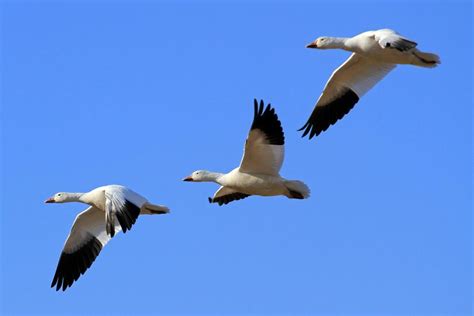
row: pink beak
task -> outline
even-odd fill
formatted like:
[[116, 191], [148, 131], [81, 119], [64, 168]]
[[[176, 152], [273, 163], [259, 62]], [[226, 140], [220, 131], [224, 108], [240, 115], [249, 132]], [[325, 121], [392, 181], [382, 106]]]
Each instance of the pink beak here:
[[51, 197], [46, 200], [45, 201], [44, 203], [55, 203], [54, 197]]
[[192, 177], [190, 176], [186, 177], [182, 180], [185, 181], [190, 182], [194, 181]]

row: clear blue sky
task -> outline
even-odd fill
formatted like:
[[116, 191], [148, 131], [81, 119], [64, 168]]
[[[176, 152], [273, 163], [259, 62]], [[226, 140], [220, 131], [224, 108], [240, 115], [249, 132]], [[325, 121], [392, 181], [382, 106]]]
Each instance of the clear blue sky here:
[[[357, 5], [344, 2], [309, 3], [277, 2], [192, 3], [84, 1], [64, 2], [2, 2], [1, 72], [2, 76], [2, 311], [6, 314], [174, 314], [437, 315], [467, 315], [472, 313], [472, 150], [472, 5], [468, 2], [405, 2], [395, 3], [364, 2]], [[303, 140], [296, 130], [304, 124], [330, 73], [347, 58], [348, 52], [307, 50], [304, 45], [322, 35], [351, 36], [366, 30], [390, 27], [418, 42], [421, 49], [438, 53], [443, 63], [437, 70], [400, 66], [367, 94], [347, 117], [314, 141]], [[84, 192], [101, 185], [118, 183], [131, 187], [154, 202], [168, 205], [173, 211], [170, 215], [140, 218], [130, 233], [118, 236], [106, 246], [90, 270], [69, 290], [61, 294], [49, 288], [62, 246], [75, 216], [86, 207], [80, 204], [44, 205], [43, 200], [57, 191]], [[243, 144], [253, 116], [252, 98], [261, 98], [275, 106], [286, 133], [286, 158], [281, 175], [303, 180], [313, 189], [311, 199], [301, 201], [278, 197], [253, 197], [221, 207], [208, 204], [207, 198], [218, 188], [213, 184], [193, 184], [179, 181], [196, 168], [227, 172], [239, 165]]]

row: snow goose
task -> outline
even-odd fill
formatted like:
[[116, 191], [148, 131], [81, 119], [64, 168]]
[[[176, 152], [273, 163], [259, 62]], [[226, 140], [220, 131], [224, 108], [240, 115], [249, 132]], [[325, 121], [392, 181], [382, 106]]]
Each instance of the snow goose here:
[[303, 182], [283, 179], [279, 174], [284, 158], [284, 133], [275, 111], [269, 103], [265, 109], [263, 101], [258, 102], [254, 99], [254, 118], [244, 148], [244, 153], [239, 167], [226, 174], [201, 170], [196, 171], [182, 181], [205, 182], [214, 182], [222, 186], [217, 191], [213, 198], [209, 198], [210, 203], [226, 204], [232, 201], [243, 199], [251, 195], [270, 196], [283, 195], [289, 198], [302, 199], [309, 197], [310, 190]]
[[302, 137], [309, 135], [309, 139], [327, 129], [350, 111], [363, 95], [399, 64], [408, 64], [430, 68], [435, 67], [441, 62], [437, 55], [420, 51], [416, 48], [417, 43], [406, 38], [389, 29], [381, 29], [381, 30], [365, 32], [351, 38], [321, 37], [309, 44], [307, 48], [330, 49], [341, 49], [353, 52], [345, 62], [332, 73], [312, 113], [307, 122], [300, 130], [304, 130]]
[[145, 198], [124, 186], [116, 185], [106, 185], [85, 193], [72, 193], [60, 192], [45, 201], [45, 203], [55, 203], [80, 202], [91, 206], [79, 214], [76, 218], [63, 248], [51, 286], [58, 290], [62, 287], [63, 291], [70, 286], [90, 267], [101, 250], [117, 232], [130, 230], [139, 215], [148, 214], [166, 214], [170, 210], [165, 206], [150, 204]]

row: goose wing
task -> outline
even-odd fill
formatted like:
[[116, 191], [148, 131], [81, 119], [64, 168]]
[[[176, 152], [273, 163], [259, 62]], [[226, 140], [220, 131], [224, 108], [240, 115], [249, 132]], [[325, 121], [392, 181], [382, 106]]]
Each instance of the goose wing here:
[[257, 100], [254, 100], [254, 118], [244, 148], [244, 152], [239, 169], [239, 171], [246, 173], [273, 175], [278, 175], [284, 159], [284, 135], [282, 127], [274, 108], [273, 109], [269, 103], [265, 109], [263, 100], [258, 104]]
[[146, 200], [131, 190], [121, 186], [109, 186], [105, 191], [105, 202], [106, 232], [112, 237], [114, 237], [115, 231], [115, 225], [118, 220], [123, 232], [126, 233], [135, 223], [140, 213], [140, 208]]
[[[102, 249], [108, 242], [111, 238], [106, 232], [106, 228], [104, 218], [104, 212], [96, 208], [91, 206], [76, 217], [68, 237], [63, 248], [51, 286], [52, 287], [56, 286], [56, 290], [62, 289], [64, 291], [74, 283], [92, 264]], [[121, 227], [117, 225], [116, 229], [120, 231]]]
[[320, 134], [322, 131], [326, 131], [329, 127], [341, 119], [350, 111], [363, 95], [388, 74], [397, 65], [380, 62], [367, 58], [354, 52], [344, 63], [333, 72], [317, 102], [315, 107], [307, 122], [300, 130], [304, 130], [302, 137], [309, 135], [309, 139]]
[[227, 187], [221, 186], [215, 193], [213, 198], [207, 198], [209, 199], [209, 203], [218, 203], [220, 207], [221, 205], [230, 203], [230, 202], [238, 200], [243, 199], [250, 196], [249, 194], [245, 194], [237, 191], [233, 189]]
[[408, 51], [416, 47], [417, 43], [404, 37], [400, 35], [394, 31], [390, 30], [383, 30], [374, 33], [375, 39], [379, 44], [383, 48], [396, 49], [402, 52]]

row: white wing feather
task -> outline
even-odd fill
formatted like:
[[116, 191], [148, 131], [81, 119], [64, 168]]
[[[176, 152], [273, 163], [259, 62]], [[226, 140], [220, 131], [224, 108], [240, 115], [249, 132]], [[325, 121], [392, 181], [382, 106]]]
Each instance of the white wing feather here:
[[271, 145], [266, 142], [266, 138], [264, 133], [257, 129], [250, 131], [244, 147], [244, 153], [241, 161], [240, 168], [240, 172], [273, 175], [278, 175], [284, 160], [284, 145]]
[[354, 91], [358, 96], [360, 98], [376, 84], [381, 80], [392, 70], [397, 66], [394, 64], [380, 62], [364, 57], [354, 52], [343, 64], [334, 71], [327, 83], [320, 98], [317, 103], [317, 105], [326, 103], [335, 98], [334, 96], [338, 94], [338, 89], [341, 87], [347, 87]]
[[[87, 239], [91, 235], [98, 239], [104, 247], [111, 238], [106, 234], [104, 212], [96, 208], [91, 206], [84, 211], [77, 215], [74, 222], [69, 235], [65, 243], [63, 251], [67, 253], [71, 253], [80, 248]], [[117, 221], [115, 228], [118, 231], [122, 230]]]

